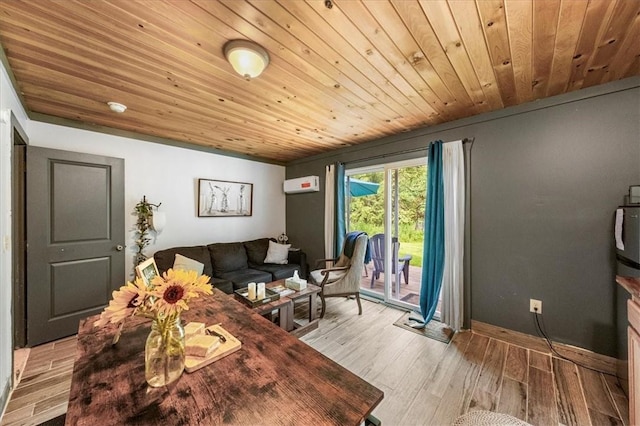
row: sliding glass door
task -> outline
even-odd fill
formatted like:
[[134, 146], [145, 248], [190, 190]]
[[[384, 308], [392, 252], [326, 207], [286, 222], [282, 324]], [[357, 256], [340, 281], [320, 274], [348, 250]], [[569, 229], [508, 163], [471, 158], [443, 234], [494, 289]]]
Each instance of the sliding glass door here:
[[346, 170], [347, 188], [346, 195], [347, 231], [364, 231], [369, 235], [372, 258], [371, 262], [365, 266], [363, 276], [361, 280], [361, 293], [380, 299], [385, 299], [385, 289], [384, 276], [380, 272], [384, 266], [377, 253], [377, 248], [380, 244], [379, 239], [383, 238], [382, 247], [384, 247], [385, 224], [386, 220], [385, 211], [385, 171], [383, 166], [376, 166], [371, 168], [350, 170]]
[[426, 159], [418, 159], [402, 162], [385, 164], [366, 168], [346, 170], [348, 185], [347, 198], [347, 230], [363, 230], [369, 234], [372, 256], [372, 260], [365, 268], [361, 283], [362, 294], [383, 300], [388, 303], [416, 310], [419, 305], [423, 245], [424, 237], [424, 214], [426, 194]]

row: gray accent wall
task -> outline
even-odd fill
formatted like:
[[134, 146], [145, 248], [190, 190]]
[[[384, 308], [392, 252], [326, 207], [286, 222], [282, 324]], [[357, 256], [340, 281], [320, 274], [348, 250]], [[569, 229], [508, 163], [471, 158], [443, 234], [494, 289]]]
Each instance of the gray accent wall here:
[[321, 192], [286, 195], [287, 231], [291, 242], [306, 251], [311, 263], [323, 256], [324, 166], [339, 160], [349, 168], [423, 156], [429, 141], [475, 138], [471, 151], [471, 319], [535, 335], [533, 318], [529, 311], [529, 298], [542, 299], [544, 325], [553, 340], [586, 348], [605, 355], [616, 356], [616, 303], [615, 260], [613, 250], [613, 220], [615, 208], [622, 203], [629, 186], [640, 184], [640, 77], [620, 81], [433, 127], [387, 137], [361, 145], [293, 162], [286, 169], [287, 179], [316, 174], [321, 178]]

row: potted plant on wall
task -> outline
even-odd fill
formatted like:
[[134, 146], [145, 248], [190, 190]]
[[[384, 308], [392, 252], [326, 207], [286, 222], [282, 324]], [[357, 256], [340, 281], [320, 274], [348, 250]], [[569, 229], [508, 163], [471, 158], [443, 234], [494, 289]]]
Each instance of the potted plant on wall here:
[[143, 196], [143, 198], [134, 208], [134, 213], [136, 214], [137, 218], [135, 233], [135, 243], [137, 251], [134, 257], [134, 267], [145, 261], [147, 257], [144, 253], [145, 248], [150, 244], [151, 240], [149, 235], [149, 231], [152, 227], [153, 207], [157, 208], [163, 203], [155, 204], [150, 203], [146, 200], [146, 196]]

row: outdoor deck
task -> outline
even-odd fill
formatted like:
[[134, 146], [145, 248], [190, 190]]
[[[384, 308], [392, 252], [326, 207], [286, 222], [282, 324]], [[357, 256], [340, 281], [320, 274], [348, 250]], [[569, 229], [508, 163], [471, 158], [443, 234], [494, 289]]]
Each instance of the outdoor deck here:
[[[400, 288], [400, 295], [399, 299], [418, 307], [421, 283], [422, 268], [417, 266], [410, 266], [409, 277], [409, 284], [405, 284], [403, 278]], [[366, 265], [368, 277], [363, 275], [361, 281], [361, 288], [372, 290], [382, 295], [384, 292], [384, 274], [380, 274], [380, 278], [374, 281], [373, 289], [371, 286], [371, 278], [372, 264]], [[436, 309], [436, 319], [438, 319], [441, 311], [442, 303], [442, 297], [440, 297]], [[396, 298], [395, 291], [395, 285], [392, 286], [394, 293], [394, 299]]]
[[[410, 265], [409, 274], [409, 283], [405, 285], [403, 277], [400, 286], [400, 295], [399, 299], [417, 306], [419, 305], [419, 296], [420, 292], [422, 268], [417, 266]], [[374, 280], [374, 284], [373, 288], [371, 287], [372, 263], [364, 266], [367, 270], [367, 276], [363, 275], [361, 282], [361, 288], [374, 291], [380, 294], [384, 294], [384, 274], [380, 274], [379, 280]], [[395, 294], [395, 285], [392, 286], [394, 292], [393, 297], [398, 298]]]

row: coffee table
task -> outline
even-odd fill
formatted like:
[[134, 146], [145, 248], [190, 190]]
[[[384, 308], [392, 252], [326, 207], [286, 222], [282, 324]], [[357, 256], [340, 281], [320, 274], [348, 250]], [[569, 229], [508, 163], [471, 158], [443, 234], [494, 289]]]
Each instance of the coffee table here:
[[[292, 312], [292, 326], [290, 330], [293, 335], [300, 337], [318, 328], [319, 322], [319, 318], [317, 318], [317, 295], [321, 292], [321, 287], [311, 284], [307, 284], [307, 288], [280, 298], [284, 299], [288, 299], [292, 301], [292, 308], [294, 308], [295, 301], [308, 298], [309, 305], [308, 314], [308, 323], [304, 324], [295, 321]], [[285, 286], [285, 280], [283, 279], [266, 284], [266, 288], [272, 288], [280, 285]]]
[[273, 311], [278, 310], [279, 326], [286, 331], [290, 331], [294, 330], [294, 305], [292, 300], [282, 296], [280, 299], [252, 308], [253, 311], [263, 316], [269, 315], [270, 319]]
[[247, 303], [247, 299], [243, 298], [243, 296], [236, 291], [234, 294], [235, 299], [239, 301], [253, 311], [265, 317], [268, 317], [269, 320], [273, 320], [273, 312], [278, 311], [279, 326], [287, 331], [292, 331], [294, 328], [293, 318], [294, 312], [294, 305], [292, 300], [278, 296], [278, 299], [252, 307]]

